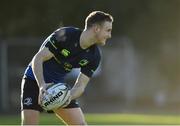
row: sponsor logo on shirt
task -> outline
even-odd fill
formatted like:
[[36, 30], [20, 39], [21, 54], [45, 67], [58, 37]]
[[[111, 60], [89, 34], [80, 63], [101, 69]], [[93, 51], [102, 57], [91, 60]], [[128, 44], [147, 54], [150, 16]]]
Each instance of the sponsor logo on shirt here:
[[86, 59], [81, 59], [83, 60], [80, 60], [79, 64], [80, 66], [84, 66], [88, 64], [90, 62]]

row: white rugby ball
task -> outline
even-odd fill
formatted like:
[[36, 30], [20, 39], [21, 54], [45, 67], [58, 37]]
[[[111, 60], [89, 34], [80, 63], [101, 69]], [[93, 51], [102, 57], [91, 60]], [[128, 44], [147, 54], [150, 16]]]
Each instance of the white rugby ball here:
[[54, 84], [49, 87], [48, 86], [47, 93], [49, 94], [45, 94], [42, 98], [41, 101], [42, 99], [41, 104], [42, 108], [47, 111], [49, 110], [56, 109], [62, 106], [68, 99], [70, 95], [70, 91], [66, 85], [67, 84], [61, 83], [56, 83], [58, 84]]

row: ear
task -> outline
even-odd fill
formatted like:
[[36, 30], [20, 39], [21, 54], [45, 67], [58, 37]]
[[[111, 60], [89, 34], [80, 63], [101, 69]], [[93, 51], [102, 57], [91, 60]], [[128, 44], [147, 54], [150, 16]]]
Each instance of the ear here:
[[95, 33], [99, 32], [100, 30], [100, 26], [98, 25], [94, 25], [94, 29], [93, 27]]

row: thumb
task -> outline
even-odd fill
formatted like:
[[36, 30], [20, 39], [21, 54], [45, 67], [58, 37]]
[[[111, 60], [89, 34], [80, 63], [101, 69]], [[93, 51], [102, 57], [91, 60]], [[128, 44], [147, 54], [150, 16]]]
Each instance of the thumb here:
[[45, 89], [47, 89], [55, 83], [46, 83], [45, 85]]

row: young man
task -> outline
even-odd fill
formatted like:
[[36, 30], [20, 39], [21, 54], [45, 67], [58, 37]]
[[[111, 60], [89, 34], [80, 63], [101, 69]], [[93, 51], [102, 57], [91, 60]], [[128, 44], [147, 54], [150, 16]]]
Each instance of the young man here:
[[56, 115], [63, 120], [66, 124], [71, 125], [85, 125], [86, 123], [85, 119], [80, 107], [75, 99], [81, 96], [85, 89], [85, 88], [97, 67], [98, 67], [100, 60], [100, 53], [97, 45], [105, 45], [107, 39], [111, 38], [112, 25], [113, 21], [113, 17], [109, 14], [105, 13], [101, 11], [94, 11], [88, 15], [85, 21], [85, 27], [83, 31], [77, 28], [71, 27], [63, 27], [58, 29], [49, 36], [44, 42], [36, 54], [27, 68], [24, 74], [22, 81], [21, 108], [22, 107], [21, 117], [23, 125], [33, 125], [38, 124], [39, 114], [42, 109], [38, 103], [42, 95], [46, 90], [47, 85], [54, 83], [63, 83], [65, 75], [68, 73], [74, 68], [80, 68], [81, 70], [74, 85], [70, 90], [71, 96], [69, 100], [70, 102], [66, 107], [53, 110]]

